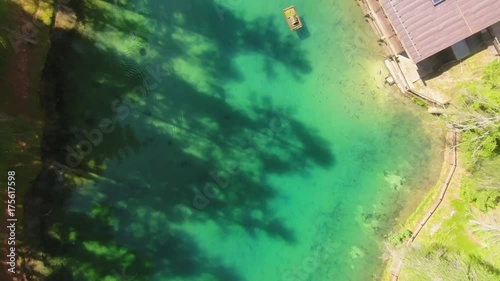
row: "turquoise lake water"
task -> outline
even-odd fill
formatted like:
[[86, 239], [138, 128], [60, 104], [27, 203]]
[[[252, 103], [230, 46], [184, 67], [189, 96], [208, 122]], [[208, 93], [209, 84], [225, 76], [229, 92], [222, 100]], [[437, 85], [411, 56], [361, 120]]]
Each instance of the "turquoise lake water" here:
[[[65, 204], [66, 213], [53, 223], [54, 239], [64, 246], [54, 264], [69, 267], [75, 280], [120, 280], [118, 275], [125, 273], [135, 280], [235, 281], [376, 280], [381, 270], [382, 241], [405, 204], [435, 181], [441, 161], [439, 134], [427, 130], [429, 118], [392, 87], [383, 84], [387, 72], [383, 65], [383, 53], [355, 1], [298, 0], [294, 2], [279, 0], [159, 1], [91, 2], [82, 12], [85, 17], [76, 32], [65, 35], [70, 43], [61, 56], [61, 67], [65, 70], [64, 105], [68, 113], [65, 121], [73, 135], [69, 147], [83, 155], [78, 159], [69, 155], [65, 164], [81, 171], [78, 177], [70, 176], [73, 189]], [[305, 26], [296, 32], [289, 31], [281, 10], [294, 3]], [[94, 141], [89, 152], [84, 142], [89, 137]]]

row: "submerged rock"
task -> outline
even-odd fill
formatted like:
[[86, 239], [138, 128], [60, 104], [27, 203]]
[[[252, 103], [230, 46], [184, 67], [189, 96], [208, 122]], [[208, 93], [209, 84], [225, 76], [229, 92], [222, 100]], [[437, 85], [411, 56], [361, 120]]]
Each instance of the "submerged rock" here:
[[349, 253], [350, 258], [353, 259], [361, 258], [365, 256], [365, 252], [360, 248], [356, 246], [352, 246]]
[[384, 174], [384, 178], [391, 188], [395, 190], [399, 190], [403, 185], [405, 180], [405, 178], [396, 174], [392, 174], [388, 172], [385, 171]]

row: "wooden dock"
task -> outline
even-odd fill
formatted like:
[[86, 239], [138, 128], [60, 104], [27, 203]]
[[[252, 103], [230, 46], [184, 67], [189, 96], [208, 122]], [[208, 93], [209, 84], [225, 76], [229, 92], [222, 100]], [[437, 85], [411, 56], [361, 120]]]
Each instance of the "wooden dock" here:
[[414, 83], [420, 80], [420, 76], [416, 67], [412, 61], [404, 56], [400, 55], [405, 52], [403, 45], [394, 28], [388, 18], [379, 0], [357, 0], [358, 4], [361, 8], [367, 21], [377, 35], [379, 44], [383, 49], [386, 55], [386, 59], [385, 63], [394, 81], [402, 93], [406, 93], [408, 89], [413, 89]]
[[302, 27], [303, 25], [297, 12], [294, 5], [290, 6], [290, 7], [283, 9], [283, 14], [291, 31], [294, 31]]

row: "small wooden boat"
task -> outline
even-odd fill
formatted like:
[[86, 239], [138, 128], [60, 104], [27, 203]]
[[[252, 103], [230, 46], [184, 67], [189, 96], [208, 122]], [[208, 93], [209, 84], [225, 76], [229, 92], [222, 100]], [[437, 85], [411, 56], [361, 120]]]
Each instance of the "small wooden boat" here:
[[291, 31], [294, 31], [302, 27], [303, 26], [301, 21], [295, 8], [293, 5], [289, 7], [284, 9], [283, 8], [283, 13]]

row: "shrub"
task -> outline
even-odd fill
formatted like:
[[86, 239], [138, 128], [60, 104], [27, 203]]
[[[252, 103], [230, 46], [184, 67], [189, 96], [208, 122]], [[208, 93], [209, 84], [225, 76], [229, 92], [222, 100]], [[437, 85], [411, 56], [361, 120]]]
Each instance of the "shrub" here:
[[388, 239], [391, 245], [396, 246], [397, 246], [403, 243], [409, 239], [412, 236], [413, 232], [405, 228], [404, 228], [399, 231], [399, 232], [391, 234], [390, 234]]
[[413, 101], [418, 105], [426, 108], [428, 107], [427, 103], [422, 100], [418, 98], [413, 97], [412, 100]]

